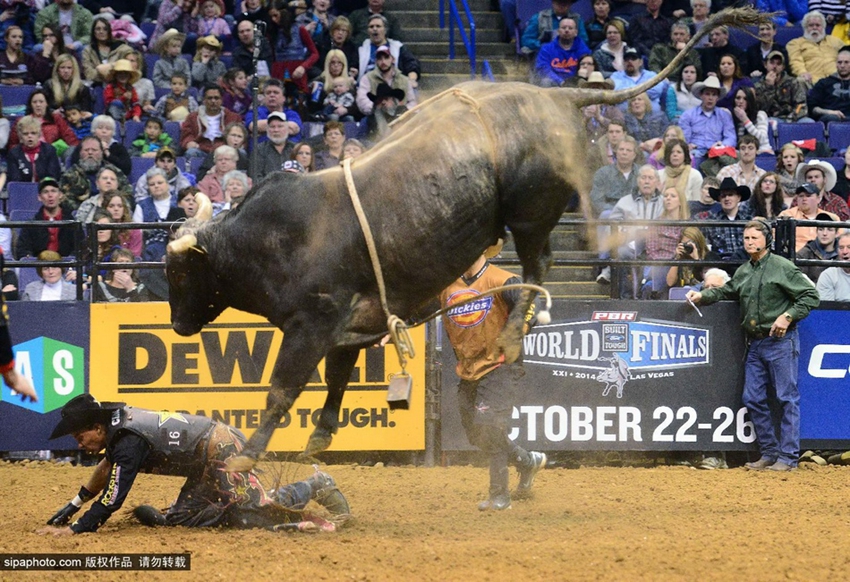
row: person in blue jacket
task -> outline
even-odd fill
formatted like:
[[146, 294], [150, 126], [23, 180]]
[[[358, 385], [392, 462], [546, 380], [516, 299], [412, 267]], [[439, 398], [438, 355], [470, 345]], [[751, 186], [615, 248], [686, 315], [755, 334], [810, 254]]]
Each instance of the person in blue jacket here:
[[572, 0], [552, 0], [552, 8], [541, 11], [531, 16], [521, 38], [521, 50], [524, 55], [531, 55], [544, 45], [554, 40], [561, 20], [565, 18], [570, 18], [574, 20], [578, 28], [578, 36], [588, 45], [588, 38], [587, 31], [581, 16], [577, 13], [571, 10]]
[[565, 80], [576, 75], [580, 59], [584, 56], [591, 54], [589, 47], [578, 36], [578, 23], [570, 18], [563, 18], [559, 25], [557, 38], [541, 47], [536, 60], [535, 73], [537, 84], [545, 87], [560, 86]]

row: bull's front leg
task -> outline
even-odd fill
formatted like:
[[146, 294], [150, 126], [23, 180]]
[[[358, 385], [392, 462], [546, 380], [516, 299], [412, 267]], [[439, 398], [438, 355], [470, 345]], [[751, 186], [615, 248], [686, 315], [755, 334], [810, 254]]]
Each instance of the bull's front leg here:
[[310, 457], [329, 448], [334, 434], [338, 431], [340, 407], [343, 396], [359, 354], [360, 349], [334, 349], [329, 352], [325, 361], [325, 379], [327, 386], [327, 394], [319, 420], [308, 442], [304, 452], [304, 457]]

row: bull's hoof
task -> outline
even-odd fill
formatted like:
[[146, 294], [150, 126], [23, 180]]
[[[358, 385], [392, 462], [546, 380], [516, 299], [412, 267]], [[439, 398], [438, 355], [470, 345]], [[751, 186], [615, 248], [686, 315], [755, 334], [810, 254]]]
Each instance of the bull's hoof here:
[[229, 458], [226, 462], [225, 467], [226, 471], [231, 472], [247, 472], [252, 470], [257, 462], [257, 459], [246, 455], [240, 455]]
[[301, 457], [311, 457], [328, 449], [332, 441], [332, 435], [313, 432]]

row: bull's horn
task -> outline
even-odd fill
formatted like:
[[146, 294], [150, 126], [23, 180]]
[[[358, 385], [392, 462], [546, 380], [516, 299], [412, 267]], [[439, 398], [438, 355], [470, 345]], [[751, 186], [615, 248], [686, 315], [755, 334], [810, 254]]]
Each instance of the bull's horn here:
[[[197, 237], [193, 234], [184, 234], [182, 237], [171, 242], [167, 245], [167, 254], [179, 254], [185, 252], [189, 249], [197, 244]], [[208, 198], [207, 203], [209, 204]]]
[[208, 196], [199, 192], [195, 194], [195, 199], [198, 205], [198, 207], [194, 218], [200, 222], [204, 222], [209, 221], [212, 217], [212, 205]]

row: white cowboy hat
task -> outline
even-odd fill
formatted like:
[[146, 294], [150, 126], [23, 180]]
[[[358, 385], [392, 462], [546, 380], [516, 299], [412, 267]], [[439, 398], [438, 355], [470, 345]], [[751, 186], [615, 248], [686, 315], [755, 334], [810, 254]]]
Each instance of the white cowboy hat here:
[[719, 97], [721, 98], [726, 95], [727, 91], [720, 83], [719, 79], [714, 76], [708, 76], [704, 82], [699, 82], [695, 83], [691, 91], [695, 97], [700, 98], [704, 89], [715, 89], [719, 91]]
[[829, 162], [813, 159], [798, 165], [796, 172], [795, 180], [799, 183], [806, 182], [805, 176], [809, 169], [819, 169], [823, 172], [825, 180], [825, 191], [830, 193], [835, 186], [837, 181], [837, 174], [835, 169]]

